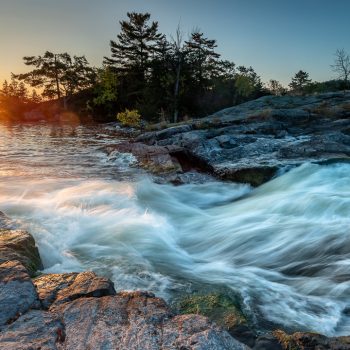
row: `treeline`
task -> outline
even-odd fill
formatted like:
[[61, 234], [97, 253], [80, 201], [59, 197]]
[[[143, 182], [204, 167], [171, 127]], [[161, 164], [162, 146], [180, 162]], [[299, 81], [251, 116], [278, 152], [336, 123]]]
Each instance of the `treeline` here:
[[[181, 28], [177, 28], [174, 36], [168, 37], [159, 31], [158, 22], [152, 20], [149, 13], [127, 13], [127, 19], [120, 22], [121, 29], [115, 40], [110, 41], [111, 54], [105, 57], [101, 68], [91, 67], [85, 56], [71, 56], [67, 53], [56, 54], [48, 52], [41, 56], [32, 56], [24, 57], [24, 63], [32, 69], [29, 73], [13, 75], [11, 82], [5, 82], [0, 92], [0, 111], [9, 110], [11, 105], [21, 106], [25, 109], [47, 105], [42, 100], [56, 101], [55, 113], [64, 110], [72, 110], [81, 115], [89, 115], [96, 121], [110, 121], [115, 120], [117, 113], [129, 110], [149, 122], [177, 122], [187, 118], [206, 116], [220, 109], [244, 102], [268, 94], [282, 95], [289, 93], [299, 94], [339, 90], [349, 88], [350, 57], [343, 49], [337, 51], [333, 69], [339, 76], [339, 80], [320, 83], [311, 81], [307, 72], [301, 70], [293, 77], [288, 89], [275, 80], [271, 80], [267, 85], [263, 84], [259, 76], [252, 67], [237, 66], [231, 61], [223, 60], [217, 50], [217, 40], [207, 38], [201, 30], [195, 29], [188, 38], [184, 38]], [[32, 93], [27, 90], [26, 85], [33, 89]]]

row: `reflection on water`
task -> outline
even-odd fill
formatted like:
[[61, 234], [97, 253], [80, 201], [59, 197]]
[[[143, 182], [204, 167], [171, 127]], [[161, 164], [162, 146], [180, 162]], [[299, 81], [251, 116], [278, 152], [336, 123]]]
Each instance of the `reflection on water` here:
[[68, 128], [56, 128], [44, 126], [0, 128], [0, 209], [15, 218], [19, 225], [30, 230], [37, 240], [46, 270], [55, 272], [92, 269], [112, 278], [118, 289], [148, 289], [168, 299], [182, 291], [189, 291], [204, 285], [225, 288], [241, 295], [246, 312], [261, 326], [262, 319], [296, 329], [312, 330], [330, 335], [350, 333], [349, 323], [350, 283], [350, 237], [348, 233], [350, 225], [350, 164], [336, 164], [325, 166], [305, 164], [254, 190], [245, 185], [216, 182], [178, 186], [156, 184], [132, 167], [134, 160], [130, 155], [117, 155], [110, 160], [101, 148], [106, 144], [118, 142], [112, 130], [105, 127], [90, 129], [86, 127]]

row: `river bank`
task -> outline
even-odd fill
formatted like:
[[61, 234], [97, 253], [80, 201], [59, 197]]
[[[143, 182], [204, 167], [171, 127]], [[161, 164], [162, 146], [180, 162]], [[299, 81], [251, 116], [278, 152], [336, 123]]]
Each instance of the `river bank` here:
[[225, 109], [207, 117], [182, 123], [162, 130], [143, 133], [131, 142], [108, 146], [107, 152], [112, 154], [116, 151], [133, 153], [142, 167], [154, 173], [166, 175], [170, 181], [181, 183], [182, 174], [192, 170], [208, 173], [220, 179], [250, 184], [254, 186], [258, 186], [273, 178], [276, 174], [307, 162], [322, 163], [345, 160], [349, 162], [350, 152], [350, 91], [300, 96], [267, 96], [230, 108]]

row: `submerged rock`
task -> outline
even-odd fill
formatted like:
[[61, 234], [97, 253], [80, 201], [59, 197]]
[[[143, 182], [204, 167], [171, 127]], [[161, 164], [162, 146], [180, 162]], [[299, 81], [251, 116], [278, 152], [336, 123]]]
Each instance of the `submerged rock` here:
[[44, 308], [49, 308], [53, 303], [58, 304], [74, 300], [83, 297], [99, 297], [116, 294], [114, 287], [113, 282], [106, 278], [97, 276], [91, 270], [86, 272], [78, 273], [48, 274], [42, 275], [36, 278], [33, 282], [37, 289], [39, 296], [39, 298]]
[[38, 298], [36, 290], [26, 269], [19, 261], [9, 261], [1, 264], [0, 265], [0, 326], [15, 320], [22, 314], [26, 312], [30, 309], [39, 307], [40, 304]]
[[32, 235], [25, 231], [20, 230], [16, 230], [0, 229], [0, 263], [5, 261], [16, 260], [20, 261], [27, 269], [32, 276], [37, 270], [43, 269], [42, 261], [41, 260], [38, 249], [35, 244], [34, 239]]

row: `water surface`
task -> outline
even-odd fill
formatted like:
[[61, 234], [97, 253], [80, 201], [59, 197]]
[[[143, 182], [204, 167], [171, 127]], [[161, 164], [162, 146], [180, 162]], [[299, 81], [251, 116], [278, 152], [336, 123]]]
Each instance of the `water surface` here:
[[244, 310], [257, 327], [272, 327], [276, 324], [292, 329], [315, 331], [329, 335], [350, 334], [350, 164], [319, 165], [306, 164], [287, 173], [256, 189], [252, 189], [246, 185], [216, 181], [178, 186], [156, 184], [146, 174], [135, 167], [135, 159], [129, 154], [107, 155], [103, 150], [106, 145], [120, 142], [112, 127], [81, 127], [34, 125], [17, 126], [0, 126], [0, 210], [14, 218], [19, 226], [30, 231], [35, 237], [47, 272], [81, 271], [89, 268], [113, 279], [117, 290], [132, 289], [150, 290], [170, 301], [180, 293], [208, 290], [219, 288], [240, 295]]

